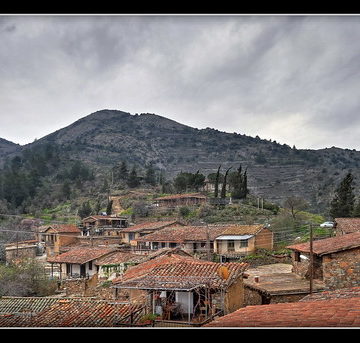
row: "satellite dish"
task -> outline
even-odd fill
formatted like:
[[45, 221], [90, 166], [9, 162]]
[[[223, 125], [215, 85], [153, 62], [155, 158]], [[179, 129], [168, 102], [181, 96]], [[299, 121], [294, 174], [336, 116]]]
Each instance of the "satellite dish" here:
[[230, 273], [227, 267], [225, 266], [220, 266], [217, 271], [219, 276], [223, 279], [225, 279], [225, 280], [229, 278]]

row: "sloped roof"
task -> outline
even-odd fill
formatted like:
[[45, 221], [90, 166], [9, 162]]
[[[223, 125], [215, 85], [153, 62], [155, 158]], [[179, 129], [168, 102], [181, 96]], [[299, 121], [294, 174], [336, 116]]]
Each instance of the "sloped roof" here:
[[28, 312], [36, 313], [41, 311], [53, 304], [60, 299], [56, 298], [48, 297], [15, 297], [5, 296], [0, 298], [0, 314], [12, 314]]
[[[350, 249], [360, 247], [360, 232], [354, 232], [356, 233], [351, 233], [339, 236], [313, 241], [313, 253], [320, 256], [336, 252]], [[310, 253], [310, 242], [305, 242], [307, 243], [302, 243], [288, 246], [287, 248], [301, 252]]]
[[64, 253], [54, 257], [50, 257], [46, 260], [51, 263], [63, 263], [82, 264], [97, 259], [116, 250], [111, 248], [87, 247], [76, 247]]
[[[213, 288], [216, 288], [231, 282], [241, 274], [247, 267], [248, 263], [226, 263], [222, 264], [213, 262], [199, 260], [194, 258], [172, 255], [162, 255], [157, 258], [128, 269], [123, 276], [113, 280], [113, 283], [123, 288], [133, 287], [143, 289], [189, 289], [203, 285], [208, 285]], [[227, 267], [230, 276], [226, 280], [221, 277], [219, 273], [220, 266]]]
[[52, 224], [48, 225], [44, 225], [40, 227], [39, 226], [39, 231], [43, 233], [52, 228], [53, 229], [57, 232], [60, 233], [81, 233], [81, 231], [76, 225], [70, 224]]
[[336, 228], [336, 229], [341, 231], [346, 234], [348, 233], [359, 232], [360, 232], [360, 218], [335, 218]]
[[360, 327], [360, 318], [359, 314], [360, 308], [360, 298], [352, 298], [350, 299], [335, 299], [314, 301], [283, 303], [264, 305], [249, 306], [240, 309], [234, 312], [219, 318], [204, 326], [207, 327]]
[[[174, 227], [170, 227], [164, 228], [155, 232], [139, 238], [135, 241], [144, 242], [148, 241], [159, 242], [163, 241], [168, 242], [174, 242], [181, 243], [187, 241], [207, 241], [207, 226], [176, 226]], [[218, 236], [224, 231], [224, 226], [208, 226], [209, 230], [209, 239], [214, 240]]]
[[126, 220], [127, 218], [123, 216], [113, 216], [107, 215], [109, 216], [99, 215], [93, 215], [88, 217], [87, 217], [82, 220], [83, 222], [88, 221], [95, 221], [100, 219], [113, 220]]
[[146, 222], [142, 223], [123, 229], [122, 232], [140, 232], [144, 230], [155, 230], [160, 229], [167, 226], [175, 224], [181, 225], [179, 222], [175, 221], [158, 221], [154, 222]]
[[360, 287], [354, 287], [350, 288], [346, 288], [330, 291], [325, 291], [312, 294], [308, 295], [300, 300], [300, 301], [304, 302], [305, 301], [318, 301], [334, 299], [345, 299], [356, 298], [360, 298]]
[[[35, 315], [31, 317], [27, 316], [0, 316], [0, 326], [3, 327], [113, 327], [130, 315], [130, 313], [141, 309], [141, 306], [137, 305], [123, 304], [112, 301], [87, 299], [77, 299], [67, 298], [65, 299], [58, 299], [54, 304]], [[139, 310], [134, 316], [135, 323], [141, 318], [142, 314]]]
[[144, 257], [144, 256], [137, 254], [126, 252], [120, 251], [116, 251], [112, 253], [111, 253], [99, 258], [96, 262], [95, 264], [100, 266], [105, 265], [118, 264], [128, 262], [136, 262], [141, 261]]

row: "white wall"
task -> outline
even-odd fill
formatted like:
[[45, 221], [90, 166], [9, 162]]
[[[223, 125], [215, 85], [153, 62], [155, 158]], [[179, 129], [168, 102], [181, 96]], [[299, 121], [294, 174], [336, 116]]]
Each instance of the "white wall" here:
[[189, 293], [190, 295], [190, 313], [193, 313], [193, 293], [191, 292], [175, 292], [175, 301], [181, 304], [181, 310], [186, 313], [189, 313]]

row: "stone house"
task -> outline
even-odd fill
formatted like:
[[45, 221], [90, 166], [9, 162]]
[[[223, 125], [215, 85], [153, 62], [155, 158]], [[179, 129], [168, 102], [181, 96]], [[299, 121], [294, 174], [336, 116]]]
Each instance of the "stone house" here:
[[[360, 232], [355, 232], [347, 234], [319, 240], [313, 241], [313, 279], [323, 281], [326, 288], [332, 290], [336, 289], [356, 286], [360, 285]], [[310, 278], [310, 242], [287, 246], [292, 250], [292, 260], [295, 273], [302, 277]]]
[[266, 249], [270, 250], [273, 249], [273, 232], [267, 227], [263, 225], [231, 225], [224, 229], [219, 236], [216, 237], [214, 247], [214, 252], [220, 256], [222, 260], [238, 259], [240, 257], [255, 253], [257, 249]]
[[[294, 302], [298, 301], [310, 293], [310, 281], [294, 273], [292, 264], [282, 263], [275, 263], [252, 268], [248, 268], [244, 274], [244, 306], [262, 305], [289, 302]], [[325, 286], [323, 282], [319, 280], [315, 280], [313, 283], [312, 292], [320, 292], [324, 290]]]
[[82, 235], [87, 236], [96, 235], [105, 236], [109, 235], [110, 236], [116, 236], [120, 235], [121, 230], [129, 226], [128, 218], [124, 216], [120, 216], [112, 215], [111, 216], [105, 215], [93, 215], [88, 217], [87, 217], [82, 220]]
[[61, 253], [63, 248], [68, 245], [77, 242], [77, 238], [81, 235], [81, 231], [76, 225], [68, 224], [52, 224], [48, 225], [39, 227], [38, 233], [39, 237], [39, 241], [44, 243], [47, 256], [55, 256]]
[[133, 298], [138, 299], [142, 293], [142, 299], [146, 302], [149, 312], [158, 314], [162, 320], [169, 321], [195, 322], [206, 320], [216, 314], [223, 313], [229, 313], [243, 306], [243, 284], [242, 275], [247, 266], [247, 263], [227, 263], [223, 264], [195, 259], [191, 257], [178, 256], [170, 253], [140, 264], [127, 270], [123, 276], [113, 280], [114, 288], [120, 291], [129, 290], [138, 291], [130, 296], [130, 302]]

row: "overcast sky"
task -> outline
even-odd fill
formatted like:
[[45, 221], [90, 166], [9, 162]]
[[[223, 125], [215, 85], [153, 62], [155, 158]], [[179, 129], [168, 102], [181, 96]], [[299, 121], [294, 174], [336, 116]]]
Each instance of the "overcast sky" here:
[[115, 109], [133, 113], [154, 113], [193, 127], [202, 128], [209, 127], [273, 140], [300, 148], [316, 149], [333, 146], [360, 150], [360, 16], [296, 16], [190, 15], [132, 16], [116, 15], [104, 16], [0, 15], [0, 137], [21, 144], [29, 143], [100, 109]]

